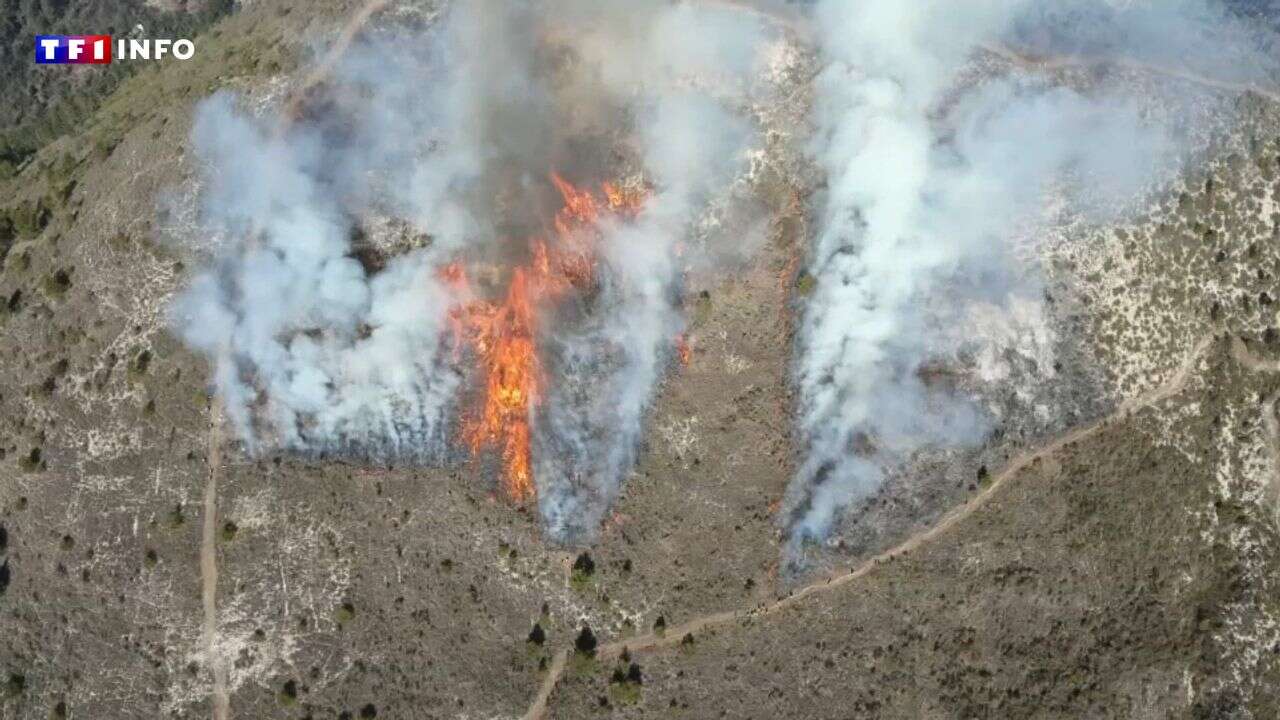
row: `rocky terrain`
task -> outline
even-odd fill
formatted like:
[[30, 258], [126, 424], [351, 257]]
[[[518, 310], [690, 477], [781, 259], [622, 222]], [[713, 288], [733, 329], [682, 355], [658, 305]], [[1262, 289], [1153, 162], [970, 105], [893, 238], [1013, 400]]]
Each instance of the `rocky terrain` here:
[[[777, 507], [795, 466], [790, 365], [794, 316], [807, 288], [795, 268], [809, 230], [806, 196], [814, 184], [799, 155], [810, 62], [799, 36], [779, 52], [777, 82], [794, 90], [786, 103], [757, 111], [772, 135], [748, 179], [768, 217], [750, 227], [753, 251], [730, 270], [691, 274], [683, 301], [692, 349], [687, 364], [672, 368], [651, 411], [639, 463], [594, 547], [558, 547], [542, 538], [535, 511], [506, 503], [470, 468], [392, 467], [273, 454], [252, 458], [224, 432], [204, 364], [168, 332], [167, 304], [204, 250], [192, 234], [197, 171], [187, 153], [193, 103], [219, 88], [241, 89], [263, 113], [288, 113], [353, 35], [392, 23], [431, 23], [435, 7], [411, 3], [247, 2], [203, 34], [191, 63], [155, 65], [123, 81], [81, 129], [53, 142], [0, 187], [4, 211], [17, 222], [0, 277], [0, 718], [673, 718], [966, 717], [1269, 718], [1280, 714], [1280, 415], [1280, 104], [1275, 96], [1160, 74], [1159, 68], [1109, 68], [1144, 90], [1157, 113], [1164, 95], [1193, 93], [1207, 129], [1190, 163], [1122, 224], [1097, 226], [1066, 215], [1027, 245], [1045, 297], [1008, 315], [975, 313], [969, 331], [991, 339], [963, 381], [999, 422], [982, 447], [926, 453], [869, 500], [851, 508], [841, 530], [798, 570], [782, 567]], [[993, 53], [975, 60], [975, 74], [1037, 73], [1067, 84], [1094, 82], [1098, 68]]]

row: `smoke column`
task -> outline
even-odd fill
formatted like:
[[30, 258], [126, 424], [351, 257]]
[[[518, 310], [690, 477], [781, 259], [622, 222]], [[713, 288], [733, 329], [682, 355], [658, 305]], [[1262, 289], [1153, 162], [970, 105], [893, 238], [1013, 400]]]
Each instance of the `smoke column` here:
[[554, 351], [557, 384], [540, 424], [546, 431], [538, 469], [540, 506], [553, 536], [589, 538], [620, 489], [616, 479], [632, 467], [643, 430], [644, 412], [654, 387], [670, 358], [672, 338], [683, 329], [683, 320], [676, 308], [679, 271], [671, 241], [684, 237], [693, 199], [713, 196], [716, 185], [731, 173], [736, 149], [742, 147], [749, 133], [746, 124], [727, 116], [704, 97], [691, 94], [664, 98], [650, 109], [642, 137], [650, 173], [661, 189], [637, 224], [617, 227], [606, 237], [605, 258], [609, 268], [607, 301], [579, 333], [558, 337]]
[[1040, 3], [1022, 0], [856, 2], [823, 0], [812, 9], [822, 71], [816, 81], [812, 156], [827, 180], [817, 211], [808, 272], [815, 283], [804, 310], [796, 361], [802, 460], [787, 494], [783, 523], [792, 555], [805, 541], [825, 539], [845, 508], [877, 490], [885, 474], [922, 448], [977, 442], [987, 431], [977, 408], [946, 390], [929, 387], [923, 371], [932, 362], [954, 359], [960, 343], [944, 331], [966, 301], [981, 295], [998, 300], [1018, 291], [1010, 272], [1010, 228], [1034, 222], [1049, 182], [1073, 179], [1067, 199], [1073, 211], [1101, 221], [1107, 207], [1121, 205], [1155, 180], [1179, 153], [1171, 131], [1142, 118], [1136, 102], [1107, 89], [1084, 93], [1027, 79], [990, 79], [957, 92], [968, 60], [985, 45], [1002, 44], [1044, 53], [1079, 53], [1095, 59], [1124, 58], [1232, 80], [1256, 81], [1274, 71], [1275, 62], [1253, 51], [1255, 37], [1214, 5], [1200, 0], [1122, 4], [1085, 0]]
[[[593, 299], [550, 309], [541, 351], [552, 388], [531, 417], [538, 505], [552, 537], [567, 541], [590, 539], [634, 462], [647, 408], [682, 325], [677, 303], [681, 270], [674, 250], [705, 206], [737, 173], [755, 131], [727, 98], [749, 83], [763, 32], [758, 22], [727, 9], [661, 2], [481, 0], [453, 4], [436, 26], [419, 32], [390, 31], [354, 47], [302, 119], [286, 128], [246, 115], [236, 97], [220, 93], [199, 105], [191, 138], [202, 168], [201, 215], [213, 256], [176, 300], [171, 314], [176, 332], [211, 362], [213, 383], [240, 438], [253, 453], [282, 449], [309, 455], [334, 454], [392, 462], [442, 463], [455, 454], [460, 405], [469, 377], [449, 341], [450, 309], [473, 298], [441, 279], [441, 269], [458, 258], [499, 266], [525, 262], [526, 240], [547, 226], [550, 171], [593, 184], [624, 172], [641, 174], [653, 191], [641, 214], [629, 222], [605, 220], [600, 227], [599, 291]], [[395, 218], [426, 239], [376, 265], [360, 262], [358, 245], [369, 218]]]

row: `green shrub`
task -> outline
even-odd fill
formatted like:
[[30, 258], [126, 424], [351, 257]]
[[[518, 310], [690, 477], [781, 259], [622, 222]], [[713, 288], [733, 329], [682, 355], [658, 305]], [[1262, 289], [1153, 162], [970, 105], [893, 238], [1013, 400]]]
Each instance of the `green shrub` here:
[[42, 449], [39, 447], [34, 447], [25, 455], [19, 458], [19, 467], [25, 472], [36, 472], [43, 469], [44, 463], [42, 455]]
[[47, 226], [52, 216], [43, 199], [37, 201], [24, 203], [9, 209], [7, 215], [15, 237], [21, 239], [28, 239], [39, 235]]
[[340, 626], [345, 625], [354, 619], [356, 612], [354, 606], [351, 602], [344, 602], [335, 612], [335, 619]]

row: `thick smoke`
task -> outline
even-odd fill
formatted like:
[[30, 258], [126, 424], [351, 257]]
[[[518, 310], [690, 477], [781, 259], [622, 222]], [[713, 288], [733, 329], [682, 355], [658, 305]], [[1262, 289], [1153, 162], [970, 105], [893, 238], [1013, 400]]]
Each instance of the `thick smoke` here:
[[[758, 22], [728, 10], [662, 2], [483, 0], [455, 4], [428, 32], [395, 31], [357, 45], [295, 123], [283, 124], [248, 117], [233, 96], [220, 94], [199, 105], [193, 147], [203, 166], [202, 201], [205, 230], [216, 239], [215, 256], [174, 304], [174, 326], [213, 366], [213, 383], [239, 436], [253, 453], [279, 448], [307, 454], [335, 454], [389, 461], [440, 462], [449, 458], [472, 371], [449, 339], [450, 310], [473, 299], [440, 278], [442, 268], [456, 260], [507, 267], [527, 261], [528, 239], [545, 231], [557, 197], [546, 179], [554, 169], [584, 187], [625, 174], [643, 177], [653, 193], [638, 217], [603, 224], [598, 292], [551, 309], [542, 349], [550, 390], [533, 417], [535, 478], [540, 509], [554, 538], [573, 540], [590, 537], [633, 463], [646, 410], [680, 329], [678, 245], [707, 201], [728, 183], [753, 138], [752, 128], [717, 91], [748, 84], [762, 32]], [[387, 253], [366, 237], [370, 217], [403, 222], [410, 249]]]
[[372, 278], [351, 254], [352, 222], [345, 209], [342, 183], [325, 175], [326, 145], [318, 133], [303, 130], [281, 135], [235, 112], [231, 96], [219, 95], [201, 104], [193, 131], [194, 150], [208, 167], [203, 199], [207, 229], [223, 240], [218, 257], [179, 298], [173, 312], [183, 339], [210, 357], [216, 386], [232, 424], [251, 450], [272, 446], [317, 452], [336, 451], [366, 446], [388, 454], [424, 454], [439, 447], [442, 416], [458, 379], [442, 366], [440, 339], [449, 299], [432, 271], [435, 248], [418, 250], [391, 261], [383, 272]]
[[1077, 53], [1101, 60], [1123, 58], [1135, 63], [1166, 64], [1183, 73], [1219, 73], [1222, 80], [1256, 81], [1274, 67], [1251, 52], [1250, 34], [1204, 0], [1116, 4], [1090, 0], [1039, 3], [1025, 0], [855, 2], [826, 0], [815, 6], [813, 20], [823, 69], [815, 84], [815, 134], [810, 151], [828, 180], [819, 207], [809, 269], [813, 282], [798, 342], [797, 377], [804, 458], [789, 490], [785, 525], [793, 551], [806, 540], [826, 537], [844, 508], [872, 493], [890, 470], [924, 447], [978, 441], [988, 429], [975, 407], [940, 385], [931, 369], [955, 360], [959, 343], [946, 329], [964, 304], [981, 296], [998, 302], [1019, 291], [1009, 271], [1013, 228], [1033, 226], [1050, 186], [1067, 197], [1071, 210], [1095, 219], [1144, 190], [1179, 155], [1178, 138], [1169, 129], [1144, 118], [1137, 103], [1112, 90], [1076, 91], [1028, 79], [990, 79], [966, 86], [968, 63], [981, 49], [1002, 46], [1036, 54]]
[[745, 124], [732, 118], [702, 96], [688, 94], [665, 97], [647, 110], [642, 141], [650, 175], [660, 189], [636, 224], [614, 227], [607, 237], [603, 255], [608, 268], [606, 301], [576, 334], [557, 337], [554, 350], [557, 383], [543, 418], [545, 451], [538, 455], [540, 506], [551, 531], [557, 536], [580, 537], [591, 534], [620, 489], [618, 479], [631, 468], [641, 435], [644, 412], [653, 389], [669, 359], [671, 341], [683, 326], [677, 307], [679, 271], [673, 242], [684, 236], [696, 199], [710, 197], [733, 169], [734, 159], [749, 133]]
[[547, 402], [538, 407], [535, 464], [540, 510], [553, 537], [589, 539], [618, 494], [622, 477], [631, 470], [642, 435], [644, 414], [653, 390], [669, 360], [672, 340], [682, 329], [683, 319], [677, 309], [680, 272], [675, 246], [688, 235], [688, 226], [707, 201], [722, 192], [740, 165], [753, 132], [747, 122], [731, 113], [729, 99], [715, 94], [735, 95], [751, 74], [762, 35], [757, 22], [722, 8], [583, 0], [556, 3], [556, 16], [577, 32], [576, 44], [583, 67], [595, 69], [594, 82], [635, 99], [629, 108], [637, 130], [637, 150], [655, 192], [636, 222], [607, 226], [603, 246], [603, 290], [594, 307], [556, 335], [546, 349], [554, 382]]

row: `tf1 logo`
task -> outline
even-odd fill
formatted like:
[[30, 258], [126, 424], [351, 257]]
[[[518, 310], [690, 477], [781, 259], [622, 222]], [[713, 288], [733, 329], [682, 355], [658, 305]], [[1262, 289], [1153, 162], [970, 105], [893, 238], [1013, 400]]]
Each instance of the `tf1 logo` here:
[[185, 60], [192, 58], [195, 51], [193, 41], [185, 39], [174, 40], [164, 39], [119, 39], [113, 44], [111, 35], [35, 35], [35, 59], [38, 64], [111, 64], [115, 49], [114, 60], [159, 60], [171, 53], [176, 59]]

